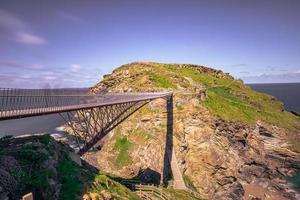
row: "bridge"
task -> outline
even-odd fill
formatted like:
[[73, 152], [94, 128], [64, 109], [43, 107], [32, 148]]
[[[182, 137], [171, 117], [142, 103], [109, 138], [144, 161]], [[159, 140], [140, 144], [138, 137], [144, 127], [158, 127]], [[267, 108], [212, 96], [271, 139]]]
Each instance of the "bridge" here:
[[58, 112], [72, 130], [76, 138], [77, 144], [79, 149], [78, 154], [82, 155], [90, 149], [99, 141], [113, 129], [127, 118], [146, 104], [155, 99], [162, 98], [166, 99], [168, 102], [172, 102], [172, 92], [158, 92], [136, 93], [92, 93], [88, 88], [60, 89], [12, 89], [0, 88], [0, 120], [5, 120], [23, 118], [50, 114]]
[[92, 93], [90, 89], [86, 88], [46, 89], [14, 89], [0, 88], [0, 121], [52, 114], [57, 113], [64, 119], [66, 123], [71, 129], [76, 139], [78, 152], [77, 153], [81, 156], [92, 148], [113, 129], [145, 105], [153, 100], [161, 98], [166, 99], [167, 125], [162, 180], [163, 185], [167, 186], [169, 181], [173, 174], [174, 180], [174, 187], [180, 189], [186, 189], [181, 173], [177, 165], [176, 158], [173, 149], [173, 92], [169, 91], [157, 92], [135, 93], [103, 93], [105, 92]]

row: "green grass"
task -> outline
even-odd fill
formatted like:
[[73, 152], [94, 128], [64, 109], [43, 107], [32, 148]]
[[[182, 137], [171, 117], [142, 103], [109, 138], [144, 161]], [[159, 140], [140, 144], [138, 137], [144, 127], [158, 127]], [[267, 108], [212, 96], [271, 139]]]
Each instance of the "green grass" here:
[[133, 145], [128, 139], [127, 137], [123, 137], [121, 138], [117, 138], [115, 144], [113, 148], [114, 151], [118, 151], [116, 161], [116, 165], [119, 167], [126, 166], [132, 163], [132, 159], [129, 154], [129, 151], [130, 149]]
[[172, 199], [181, 200], [198, 200], [200, 199], [193, 196], [193, 195], [186, 191], [182, 190], [177, 190], [170, 188], [166, 189], [162, 189], [171, 196], [172, 196]]
[[164, 68], [169, 71], [175, 73], [180, 76], [183, 77], [187, 77], [191, 78], [196, 82], [204, 84], [208, 86], [219, 85], [226, 85], [233, 81], [232, 80], [231, 78], [220, 78], [215, 76], [211, 74], [205, 73], [200, 73], [193, 67], [189, 67], [179, 68], [178, 66], [170, 65], [166, 65]]
[[184, 110], [184, 106], [182, 105], [176, 105], [176, 109], [179, 111], [183, 111]]
[[[11, 137], [0, 140], [1, 155], [11, 156], [15, 158], [20, 165], [21, 170], [17, 169], [11, 172], [10, 173], [18, 183], [18, 190], [22, 193], [33, 192], [35, 199], [50, 199], [53, 197], [45, 196], [53, 193], [53, 186], [49, 184], [48, 180], [52, 179], [61, 185], [59, 199], [67, 200], [82, 199], [82, 195], [87, 191], [97, 186], [98, 184], [108, 191], [112, 193], [113, 199], [122, 199], [122, 197], [128, 197], [128, 199], [137, 199], [134, 193], [133, 193], [124, 186], [113, 181], [104, 175], [100, 175], [89, 167], [87, 169], [86, 165], [80, 166], [71, 160], [68, 155], [68, 150], [62, 145], [60, 145], [50, 137], [47, 135], [42, 136], [30, 136], [26, 141], [15, 142], [16, 139]], [[122, 149], [122, 151], [127, 151], [131, 145], [126, 139], [120, 140], [116, 145], [116, 149]], [[42, 165], [45, 160], [55, 160], [58, 162], [52, 166], [56, 169], [46, 167]], [[97, 184], [91, 184], [95, 180]], [[53, 156], [54, 153], [60, 157]]]
[[[261, 95], [254, 91], [252, 91], [253, 94], [249, 94], [250, 90], [245, 92], [247, 95], [238, 96], [235, 91], [230, 88], [218, 87], [214, 88], [208, 88], [208, 99], [203, 103], [209, 108], [211, 112], [225, 120], [230, 121], [244, 122], [252, 124], [256, 122], [256, 120], [262, 120], [278, 126], [292, 129], [296, 129], [299, 124], [299, 117], [298, 119], [290, 113], [283, 111], [281, 106], [279, 102], [272, 102], [271, 96], [262, 94]], [[255, 104], [252, 102], [256, 102]]]
[[130, 135], [130, 138], [136, 138], [134, 139], [136, 143], [137, 141], [137, 144], [142, 144], [142, 143], [147, 141], [154, 138], [153, 137], [153, 136], [148, 133], [148, 132], [141, 128], [139, 128], [135, 129]]
[[255, 113], [256, 112], [252, 107], [248, 107], [248, 105], [244, 104], [238, 99], [234, 100], [235, 98], [234, 96], [230, 95], [225, 91], [221, 92], [217, 90], [216, 90], [217, 92], [213, 91], [216, 89], [211, 90], [209, 88], [208, 93], [208, 99], [204, 102], [207, 107], [216, 115], [227, 121], [236, 121], [252, 123], [256, 120]]
[[175, 89], [176, 87], [177, 86], [173, 85], [169, 79], [169, 78], [161, 76], [156, 73], [149, 71], [148, 70], [147, 74], [152, 81], [154, 81], [155, 86], [159, 88], [171, 89]]
[[157, 65], [160, 69], [175, 73], [180, 76], [188, 77], [192, 79], [197, 83], [206, 85], [208, 89], [208, 98], [204, 103], [212, 113], [225, 120], [229, 121], [249, 123], [252, 124], [259, 120], [265, 121], [271, 124], [290, 129], [295, 130], [300, 128], [300, 118], [295, 116], [288, 112], [283, 111], [283, 107], [282, 103], [275, 99], [273, 96], [255, 91], [239, 82], [234, 80], [228, 76], [219, 77], [213, 74], [207, 73], [199, 73], [195, 67], [190, 67], [187, 65], [180, 69], [177, 65]]
[[35, 145], [30, 144], [26, 144], [17, 152], [18, 156], [22, 162], [30, 163], [39, 164], [48, 159], [49, 155], [47, 151], [45, 151], [39, 150], [39, 147]]
[[60, 195], [60, 199], [67, 200], [71, 200], [80, 198], [77, 196], [82, 192], [83, 188], [83, 184], [81, 180], [80, 180], [78, 176], [81, 170], [79, 166], [78, 166], [70, 160], [66, 159], [65, 159], [61, 161], [60, 162], [58, 166], [58, 174], [62, 181], [62, 186]]
[[97, 193], [99, 194], [104, 191], [109, 191], [112, 196], [113, 199], [120, 199], [120, 200], [125, 198], [128, 199], [135, 200], [140, 199], [135, 194], [128, 189], [122, 185], [111, 179], [106, 176], [106, 175], [100, 173], [94, 177], [94, 181], [93, 188], [92, 186], [89, 190], [90, 193]]
[[197, 192], [197, 190], [193, 183], [187, 175], [183, 175], [183, 178], [186, 186], [190, 189], [196, 192]]
[[[208, 89], [208, 98], [204, 103], [213, 114], [227, 121], [240, 122], [254, 124], [257, 120], [261, 120], [273, 125], [294, 130], [298, 130], [300, 127], [300, 118], [293, 115], [288, 112], [283, 112], [283, 104], [270, 95], [254, 91], [250, 87], [246, 86], [241, 82], [233, 79], [231, 76], [217, 72], [212, 69], [199, 66], [183, 64], [184, 65], [172, 64], [166, 64], [160, 63], [148, 62], [146, 63], [134, 63], [126, 65], [128, 67], [133, 66], [141, 71], [151, 79], [155, 87], [167, 89], [177, 89], [177, 86], [184, 88], [189, 92], [193, 92], [193, 88], [198, 85], [205, 85]], [[190, 83], [190, 78], [195, 83]], [[180, 107], [176, 108], [180, 111]], [[144, 68], [148, 70], [143, 71]]]

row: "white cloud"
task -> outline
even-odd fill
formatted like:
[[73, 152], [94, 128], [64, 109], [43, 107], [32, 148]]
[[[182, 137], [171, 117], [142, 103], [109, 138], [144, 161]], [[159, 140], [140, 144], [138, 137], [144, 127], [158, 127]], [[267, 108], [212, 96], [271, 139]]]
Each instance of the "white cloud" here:
[[248, 65], [243, 63], [242, 63], [240, 64], [236, 64], [230, 65], [233, 67], [243, 67]]
[[33, 45], [42, 45], [46, 43], [45, 39], [44, 39], [40, 37], [39, 36], [24, 32], [20, 32], [16, 34], [16, 41], [17, 41], [24, 44]]
[[80, 70], [81, 66], [78, 64], [72, 64], [71, 67], [71, 71], [74, 72], [78, 72]]
[[56, 80], [58, 78], [55, 76], [45, 76], [44, 79], [49, 80]]
[[241, 71], [240, 74], [249, 75], [250, 73], [251, 72], [245, 71]]
[[299, 70], [297, 71], [296, 72], [296, 73], [300, 73], [300, 70]]
[[250, 76], [240, 77], [247, 83], [277, 83], [294, 82], [300, 82], [300, 73], [283, 73], [279, 74], [262, 74], [255, 76]]
[[45, 69], [45, 66], [41, 64], [31, 64], [21, 63], [14, 61], [0, 61], [0, 66], [8, 67], [19, 68], [25, 69], [36, 70], [40, 70]]

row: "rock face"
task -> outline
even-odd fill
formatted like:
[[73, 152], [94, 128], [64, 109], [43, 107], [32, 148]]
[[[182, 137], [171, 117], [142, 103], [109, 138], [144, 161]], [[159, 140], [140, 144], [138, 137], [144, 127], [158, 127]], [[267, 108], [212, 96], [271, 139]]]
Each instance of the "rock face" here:
[[[30, 192], [34, 192], [35, 198], [46, 199], [50, 197], [53, 199], [58, 199], [61, 187], [56, 168], [58, 167], [58, 160], [61, 155], [62, 157], [62, 148], [55, 143], [50, 141], [49, 136], [44, 136], [41, 140], [25, 138], [11, 139], [0, 141], [0, 149], [4, 149], [4, 154], [0, 153], [0, 187], [2, 188], [2, 192], [6, 194], [11, 199], [18, 199], [25, 194], [24, 191], [28, 192], [29, 188], [34, 186], [36, 188]], [[48, 152], [50, 147], [52, 148], [51, 154]]]
[[[93, 92], [102, 91], [117, 92], [174, 90], [173, 148], [180, 168], [187, 186], [192, 190], [199, 192], [203, 198], [212, 199], [296, 199], [298, 194], [288, 182], [287, 177], [293, 176], [300, 168], [300, 155], [291, 143], [300, 141], [300, 119], [282, 110], [282, 104], [271, 96], [253, 91], [239, 80], [235, 80], [229, 75], [220, 71], [200, 66], [151, 63], [132, 63], [120, 67], [111, 74], [104, 77], [102, 81], [92, 88]], [[163, 173], [163, 158], [165, 146], [166, 124], [165, 100], [154, 100], [123, 123], [113, 131], [113, 137], [103, 146], [101, 151], [88, 153], [84, 158], [94, 165], [105, 171], [128, 179], [136, 177], [141, 170], [150, 169], [161, 174]], [[126, 150], [118, 147], [119, 141], [127, 137], [128, 144]], [[262, 187], [254, 187], [260, 184]]]
[[137, 196], [127, 188], [106, 176], [93, 167], [84, 162], [79, 166], [69, 157], [71, 149], [61, 143], [57, 142], [48, 135], [40, 136], [29, 136], [18, 138], [0, 138], [0, 200], [19, 200], [24, 195], [32, 192], [34, 199], [42, 200], [75, 199], [84, 199], [88, 200], [99, 199], [137, 199]]

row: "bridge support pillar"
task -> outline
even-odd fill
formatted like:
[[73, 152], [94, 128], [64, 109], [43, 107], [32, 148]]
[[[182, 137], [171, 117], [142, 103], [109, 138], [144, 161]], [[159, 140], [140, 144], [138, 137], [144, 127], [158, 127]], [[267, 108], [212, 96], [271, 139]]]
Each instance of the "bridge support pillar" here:
[[167, 113], [167, 128], [165, 144], [164, 159], [163, 167], [162, 182], [163, 186], [168, 186], [168, 182], [172, 179], [172, 169], [171, 165], [173, 148], [173, 97], [171, 94], [167, 99], [166, 107]]

